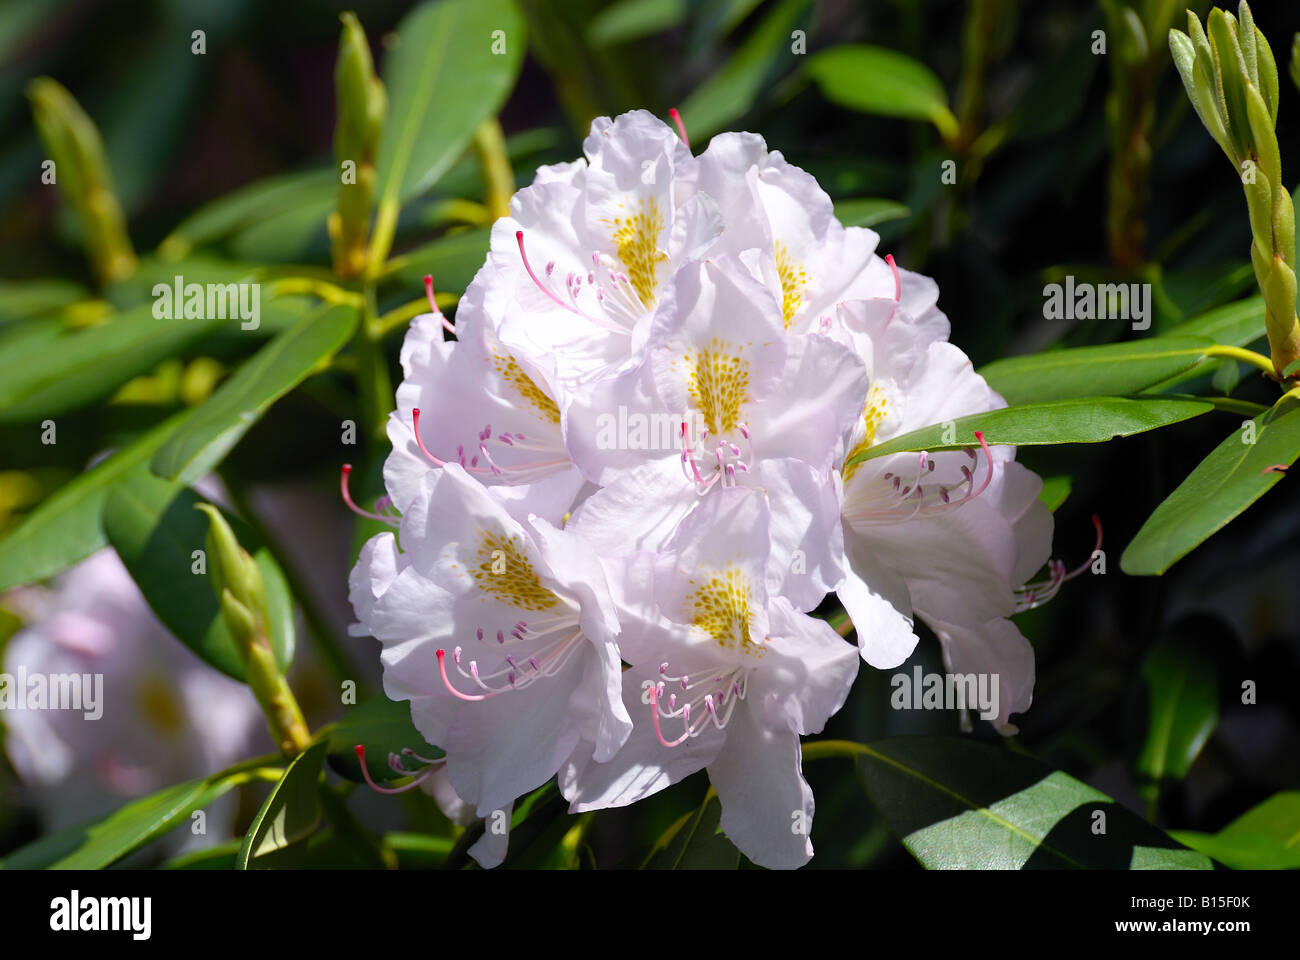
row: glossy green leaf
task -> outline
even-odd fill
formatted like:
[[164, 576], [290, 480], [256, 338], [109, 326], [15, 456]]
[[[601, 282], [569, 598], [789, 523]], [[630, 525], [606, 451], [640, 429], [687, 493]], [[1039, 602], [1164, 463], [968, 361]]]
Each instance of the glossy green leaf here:
[[809, 28], [805, 15], [811, 0], [781, 0], [753, 29], [734, 55], [692, 93], [681, 106], [681, 114], [692, 141], [702, 143], [750, 111], [767, 81], [771, 79], [782, 63], [793, 60], [791, 33], [796, 28]]
[[291, 762], [262, 805], [246, 833], [236, 861], [236, 868], [244, 870], [283, 864], [281, 852], [309, 837], [321, 823], [322, 815], [319, 793], [322, 770], [327, 745], [324, 741], [315, 743]]
[[940, 80], [927, 66], [906, 55], [891, 49], [866, 45], [848, 44], [826, 49], [810, 57], [805, 69], [828, 100], [846, 108], [870, 114], [932, 121], [945, 137], [955, 134], [958, 122], [949, 109], [947, 94]]
[[490, 239], [490, 230], [468, 230], [449, 235], [404, 253], [397, 261], [397, 278], [401, 285], [412, 290], [422, 290], [424, 275], [432, 275], [439, 292], [463, 292], [486, 261]]
[[153, 456], [150, 467], [157, 475], [191, 484], [212, 470], [268, 408], [334, 355], [349, 340], [358, 320], [358, 310], [348, 306], [324, 306], [302, 318], [298, 323], [273, 339], [238, 370]]
[[1171, 831], [1172, 835], [1181, 842], [1234, 869], [1300, 869], [1300, 790], [1279, 792], [1247, 812], [1216, 834], [1191, 831]]
[[1252, 297], [1215, 308], [1181, 323], [1169, 330], [1166, 338], [1187, 336], [1208, 338], [1216, 343], [1235, 346], [1246, 346], [1266, 336], [1265, 321], [1265, 305], [1262, 297]]
[[901, 452], [926, 450], [931, 452], [967, 448], [979, 445], [975, 433], [982, 430], [989, 445], [1014, 445], [1019, 446], [1101, 442], [1158, 428], [1198, 416], [1215, 408], [1209, 402], [1191, 398], [1143, 397], [1128, 398], [1103, 396], [1008, 407], [922, 428], [877, 444], [852, 459], [850, 463]]
[[207, 779], [187, 781], [127, 804], [100, 821], [47, 835], [19, 849], [0, 862], [2, 869], [103, 869], [186, 821], [192, 812], [206, 806], [239, 784], [255, 778], [256, 770], [237, 772], [231, 770]]
[[910, 209], [904, 205], [891, 200], [878, 198], [853, 198], [836, 201], [834, 207], [835, 216], [846, 226], [870, 227], [895, 220], [904, 219], [911, 215]]
[[[377, 781], [401, 778], [388, 764], [388, 755], [409, 749], [429, 760], [436, 760], [445, 755], [439, 748], [429, 745], [412, 724], [409, 701], [396, 701], [380, 696], [346, 708], [343, 718], [331, 727], [328, 738], [328, 761], [334, 772], [359, 783], [363, 780], [355, 748], [359, 744], [366, 748], [366, 764], [372, 779]], [[418, 769], [421, 765], [418, 760], [403, 760], [408, 769]]]
[[587, 30], [587, 41], [596, 48], [630, 42], [665, 31], [681, 23], [687, 15], [687, 0], [618, 0], [600, 11], [592, 20]]
[[740, 863], [740, 853], [720, 829], [721, 803], [716, 793], [711, 787], [701, 806], [677, 820], [658, 840], [643, 864], [643, 869], [736, 869]]
[[[209, 520], [194, 506], [205, 501], [185, 486], [140, 471], [128, 476], [115, 486], [104, 505], [103, 524], [106, 534], [159, 620], [182, 642], [206, 662], [238, 680], [245, 680], [244, 668], [221, 612], [210, 574], [211, 558], [203, 557], [203, 573], [195, 573], [195, 550], [204, 551]], [[292, 662], [295, 644], [293, 604], [286, 578], [268, 549], [236, 517], [226, 516], [239, 541], [258, 563], [266, 589], [271, 647], [282, 670]]]
[[1217, 682], [1218, 665], [1209, 654], [1209, 646], [1195, 635], [1202, 626], [1185, 620], [1161, 638], [1146, 656], [1141, 667], [1145, 738], [1135, 764], [1140, 790], [1151, 799], [1158, 796], [1162, 781], [1183, 779], [1218, 723], [1219, 713]]
[[4, 322], [38, 316], [61, 309], [88, 296], [87, 291], [80, 284], [57, 278], [44, 278], [31, 280], [0, 280], [0, 322]]
[[280, 175], [257, 181], [208, 203], [177, 225], [159, 248], [164, 257], [173, 260], [187, 255], [191, 249], [220, 241], [238, 231], [286, 212], [310, 205], [334, 201], [338, 187], [338, 174], [331, 168]]
[[[1101, 792], [1023, 753], [959, 737], [897, 737], [868, 744], [857, 762], [859, 776], [871, 800], [921, 864], [930, 869], [1212, 869], [1205, 856], [1185, 848]], [[1094, 830], [1104, 821], [1104, 832]]]
[[1232, 431], [1152, 513], [1124, 552], [1120, 566], [1129, 575], [1156, 575], [1164, 573], [1168, 568], [1231, 521], [1284, 476], [1276, 467], [1288, 468], [1300, 455], [1300, 405], [1289, 399]]
[[55, 347], [32, 354], [0, 356], [0, 423], [39, 421], [84, 407], [107, 396], [131, 378], [150, 371], [165, 358], [177, 354], [221, 324], [240, 322], [226, 319], [174, 319], [154, 317], [152, 304], [145, 304], [116, 316], [104, 324], [60, 338]]
[[101, 521], [103, 506], [114, 485], [134, 474], [147, 474], [149, 458], [193, 412], [188, 410], [177, 414], [58, 489], [0, 541], [0, 590], [44, 579], [85, 558], [108, 543]]
[[1038, 499], [1047, 506], [1050, 511], [1054, 513], [1065, 501], [1070, 495], [1072, 488], [1072, 478], [1068, 476], [1051, 476], [1043, 478], [1043, 485], [1040, 491]]
[[378, 153], [376, 187], [380, 205], [398, 205], [430, 188], [465, 149], [480, 123], [497, 113], [513, 86], [521, 65], [526, 42], [523, 20], [512, 0], [442, 0], [419, 5], [397, 26], [395, 42], [384, 60], [382, 76], [387, 89], [389, 106]]
[[1067, 348], [994, 361], [979, 370], [991, 387], [1013, 405], [1096, 396], [1122, 396], [1135, 393], [1192, 367], [1204, 360], [1211, 340], [1201, 337], [1160, 337], [1089, 347]]

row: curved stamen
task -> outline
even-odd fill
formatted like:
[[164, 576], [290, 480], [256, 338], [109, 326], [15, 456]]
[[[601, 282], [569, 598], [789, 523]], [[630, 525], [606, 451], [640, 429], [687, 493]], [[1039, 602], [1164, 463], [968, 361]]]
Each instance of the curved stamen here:
[[678, 110], [674, 107], [669, 109], [669, 114], [676, 126], [680, 137], [685, 146], [690, 150], [690, 143], [684, 123]]
[[398, 787], [383, 787], [375, 782], [370, 775], [365, 758], [365, 746], [357, 743], [354, 748], [359, 760], [363, 777], [370, 788], [382, 794], [400, 794], [417, 787], [434, 772], [437, 767], [432, 765], [415, 775], [415, 779], [411, 782]]
[[[538, 278], [530, 264], [525, 250], [523, 230], [516, 230], [516, 237], [521, 259], [528, 275], [541, 292], [559, 307], [576, 315], [601, 328], [619, 333], [628, 332], [622, 327], [594, 317], [560, 299]], [[570, 275], [570, 296], [574, 294], [572, 275]]]
[[470, 702], [476, 702], [491, 698], [496, 695], [495, 693], [477, 694], [466, 694], [457, 689], [451, 682], [447, 673], [445, 661], [445, 650], [440, 648], [436, 651], [436, 655], [442, 680], [448, 691], [459, 699]]
[[394, 518], [361, 509], [352, 499], [349, 488], [349, 479], [352, 468], [352, 464], [344, 464], [341, 469], [340, 488], [342, 498], [346, 506], [353, 512], [359, 516], [391, 525], [396, 525]]
[[433, 455], [426, 447], [421, 437], [419, 427], [420, 409], [417, 407], [412, 410], [413, 427], [416, 441], [419, 449], [426, 458], [435, 465], [441, 467], [446, 465], [446, 462]]
[[431, 274], [426, 274], [424, 278], [424, 283], [427, 299], [431, 307], [432, 311], [438, 318], [441, 324], [445, 330], [453, 335], [456, 335], [456, 330], [453, 324], [447, 320], [445, 316], [437, 305], [435, 295], [433, 278]]
[[885, 260], [893, 272], [895, 287], [894, 301], [897, 305], [901, 300], [901, 279], [899, 271], [892, 254], [886, 254]]

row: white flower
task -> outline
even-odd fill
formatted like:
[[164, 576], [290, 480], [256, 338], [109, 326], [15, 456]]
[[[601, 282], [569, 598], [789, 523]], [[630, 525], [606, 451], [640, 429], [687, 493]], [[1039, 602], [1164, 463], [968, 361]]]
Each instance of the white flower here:
[[105, 814], [127, 798], [145, 795], [186, 779], [209, 775], [244, 758], [255, 743], [266, 739], [261, 714], [249, 688], [207, 666], [175, 640], [157, 620], [114, 551], [105, 548], [67, 571], [37, 597], [41, 610], [6, 644], [3, 669], [19, 698], [27, 693], [16, 686], [20, 672], [28, 678], [64, 676], [102, 676], [98, 719], [89, 719], [83, 709], [4, 709], [5, 749], [20, 778], [34, 789], [52, 830]]
[[574, 812], [631, 804], [705, 767], [722, 803], [721, 827], [744, 854], [760, 865], [776, 868], [800, 867], [811, 855], [812, 794], [801, 773], [800, 735], [818, 732], [844, 702], [857, 670], [858, 653], [823, 621], [807, 616], [767, 590], [771, 519], [764, 499], [751, 491], [727, 488], [710, 497], [684, 521], [661, 557], [642, 553], [611, 563], [624, 574], [617, 577], [622, 657], [633, 665], [622, 676], [623, 699], [635, 722], [627, 744], [606, 763], [579, 751], [560, 773], [560, 785]]
[[581, 740], [589, 742], [597, 758], [608, 758], [624, 741], [631, 725], [619, 695], [618, 623], [598, 560], [578, 538], [547, 523], [532, 510], [526, 488], [485, 488], [454, 463], [426, 476], [400, 522], [401, 553], [393, 534], [382, 534], [368, 541], [350, 579], [350, 596], [358, 621], [351, 632], [381, 641], [385, 691], [392, 699], [412, 701], [412, 720], [423, 735], [445, 751], [452, 788], [483, 817], [546, 781]]
[[[786, 336], [775, 296], [731, 258], [707, 259], [679, 272], [656, 313], [648, 352], [639, 367], [595, 385], [586, 397], [575, 398], [569, 409], [569, 449], [585, 476], [605, 486], [576, 509], [571, 526], [604, 556], [659, 549], [688, 514], [714, 490], [739, 486], [764, 490], [771, 500], [775, 588], [801, 609], [812, 609], [843, 577], [835, 492], [830, 472], [868, 388], [863, 365], [848, 349], [822, 336]], [[674, 435], [655, 449], [634, 449], [607, 434], [611, 411], [623, 411]]]
[[534, 184], [514, 194], [510, 215], [494, 223], [486, 271], [498, 275], [496, 282], [510, 290], [521, 309], [504, 318], [498, 333], [503, 341], [529, 355], [553, 357], [563, 382], [583, 382], [606, 375], [636, 354], [646, 335], [651, 314], [676, 269], [700, 254], [718, 235], [722, 223], [710, 199], [696, 195], [689, 181], [696, 161], [674, 131], [646, 111], [633, 111], [615, 119], [597, 118], [584, 144], [586, 159], [540, 170]]
[[843, 518], [850, 573], [837, 592], [853, 622], [870, 625], [857, 631], [864, 659], [883, 669], [901, 664], [913, 649], [912, 612], [930, 622], [940, 637], [950, 668], [999, 673], [1002, 705], [996, 724], [1005, 730], [1009, 714], [1028, 708], [1032, 690], [1033, 652], [1007, 618], [1019, 608], [1018, 588], [1049, 559], [1053, 523], [1051, 513], [1038, 499], [1042, 480], [1013, 460], [1014, 448], [891, 455], [854, 463], [853, 458], [881, 442], [915, 429], [1006, 406], [959, 349], [946, 341], [947, 323], [935, 306], [937, 290], [929, 279], [900, 273], [897, 302], [881, 298], [840, 305], [833, 335], [852, 343], [872, 376], [863, 415], [851, 436], [843, 470]]

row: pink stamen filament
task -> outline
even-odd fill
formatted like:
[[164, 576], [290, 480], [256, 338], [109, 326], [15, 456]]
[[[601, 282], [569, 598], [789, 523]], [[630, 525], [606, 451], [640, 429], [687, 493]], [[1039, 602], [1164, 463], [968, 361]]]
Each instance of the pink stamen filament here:
[[676, 126], [680, 137], [685, 146], [690, 150], [690, 141], [682, 118], [676, 107], [669, 109], [669, 114]]
[[353, 501], [349, 488], [349, 480], [352, 469], [352, 464], [344, 464], [341, 469], [340, 488], [342, 498], [346, 506], [353, 512], [359, 516], [390, 525], [396, 525], [395, 518], [368, 511], [362, 509]]
[[435, 762], [431, 762], [424, 770], [414, 775], [415, 779], [411, 782], [398, 787], [385, 787], [378, 784], [372, 779], [368, 769], [365, 757], [365, 746], [358, 743], [354, 748], [359, 760], [363, 777], [366, 783], [375, 791], [384, 794], [400, 794], [417, 787], [437, 769]]
[[893, 272], [895, 287], [894, 301], [897, 305], [901, 300], [901, 279], [899, 271], [892, 254], [887, 254], [885, 260]]
[[[538, 278], [530, 264], [525, 249], [523, 231], [518, 229], [516, 236], [522, 262], [528, 275], [541, 292], [559, 307], [576, 315], [601, 328], [619, 333], [627, 333], [624, 328], [600, 319], [593, 317], [576, 307], [566, 303], [560, 299]], [[581, 283], [581, 278], [570, 274], [566, 284], [572, 298], [576, 286]]]
[[434, 289], [434, 282], [431, 274], [424, 277], [424, 284], [427, 299], [433, 312], [438, 318], [441, 324], [445, 330], [453, 335], [456, 335], [456, 330], [453, 324], [450, 323], [437, 305]]

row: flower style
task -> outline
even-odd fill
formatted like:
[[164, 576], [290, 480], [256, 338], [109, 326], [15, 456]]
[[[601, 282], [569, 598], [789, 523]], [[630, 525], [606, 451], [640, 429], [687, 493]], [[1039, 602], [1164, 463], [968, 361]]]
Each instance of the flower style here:
[[763, 498], [751, 490], [728, 489], [708, 498], [683, 523], [660, 557], [644, 553], [612, 562], [623, 569], [618, 600], [623, 657], [633, 666], [622, 675], [623, 698], [635, 724], [625, 747], [606, 763], [588, 753], [577, 753], [560, 774], [560, 787], [574, 812], [631, 804], [705, 767], [722, 804], [721, 826], [741, 851], [758, 864], [773, 868], [797, 868], [811, 857], [812, 792], [802, 777], [799, 736], [818, 732], [844, 702], [857, 671], [858, 653], [823, 621], [808, 616], [767, 589], [771, 515]]
[[401, 552], [394, 534], [381, 534], [368, 541], [350, 579], [350, 598], [358, 618], [353, 634], [373, 636], [381, 642], [385, 692], [393, 699], [411, 701], [413, 722], [424, 736], [444, 749], [452, 788], [483, 817], [550, 778], [581, 740], [590, 743], [595, 757], [606, 759], [622, 744], [631, 726], [619, 695], [618, 623], [598, 560], [578, 538], [551, 525], [533, 511], [528, 498], [498, 494], [527, 488], [486, 488], [454, 462], [426, 477], [400, 522]]

